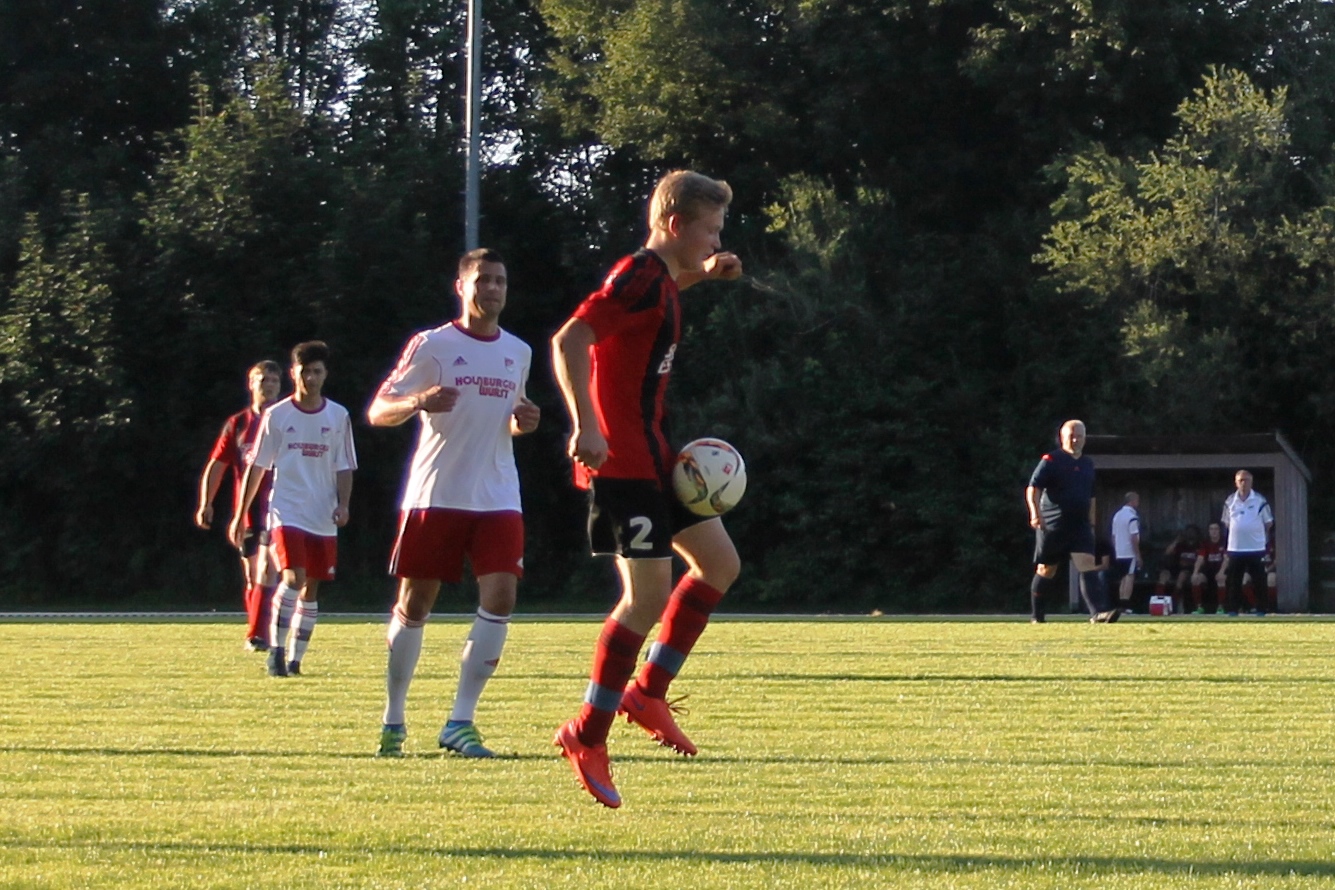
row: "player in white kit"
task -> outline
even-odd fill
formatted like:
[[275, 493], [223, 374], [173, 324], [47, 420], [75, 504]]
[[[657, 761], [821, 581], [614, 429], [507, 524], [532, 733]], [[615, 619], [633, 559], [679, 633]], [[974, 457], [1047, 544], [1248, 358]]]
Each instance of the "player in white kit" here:
[[[321, 581], [334, 579], [337, 558], [337, 530], [348, 522], [353, 470], [357, 467], [349, 411], [321, 394], [327, 374], [328, 346], [319, 340], [300, 343], [292, 350], [291, 374], [295, 392], [266, 410], [252, 452], [244, 482], [243, 505], [237, 516], [243, 517], [267, 473], [273, 473], [267, 523], [275, 559], [283, 577], [273, 596], [269, 634], [269, 674], [276, 677], [301, 674], [301, 664], [318, 616], [318, 592]], [[245, 531], [235, 518], [229, 531], [235, 543]]]
[[540, 418], [539, 408], [525, 397], [531, 362], [531, 347], [499, 327], [498, 319], [507, 301], [507, 276], [502, 257], [485, 247], [462, 256], [454, 286], [462, 307], [456, 321], [416, 334], [405, 346], [395, 369], [382, 384], [366, 413], [374, 426], [397, 426], [416, 416], [421, 421], [418, 442], [409, 467], [390, 572], [401, 580], [388, 631], [387, 703], [383, 714], [378, 756], [402, 756], [407, 692], [421, 652], [425, 624], [443, 583], [459, 583], [466, 556], [479, 587], [479, 607], [462, 654], [460, 676], [452, 710], [438, 737], [439, 746], [467, 757], [492, 757], [473, 721], [479, 699], [501, 656], [523, 569], [524, 535], [518, 478], [511, 437], [535, 430]]

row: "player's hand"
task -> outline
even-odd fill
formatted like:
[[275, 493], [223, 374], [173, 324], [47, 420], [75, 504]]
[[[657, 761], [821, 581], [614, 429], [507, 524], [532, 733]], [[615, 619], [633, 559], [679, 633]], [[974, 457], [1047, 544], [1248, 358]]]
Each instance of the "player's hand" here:
[[231, 522], [228, 529], [228, 539], [237, 550], [243, 550], [245, 533], [244, 524], [244, 515], [240, 515]]
[[539, 406], [527, 398], [521, 396], [513, 411], [516, 428], [520, 433], [531, 433], [539, 426], [541, 412]]
[[731, 252], [719, 252], [713, 254], [704, 261], [703, 266], [706, 277], [711, 279], [726, 280], [734, 280], [742, 276], [742, 262], [738, 256]]
[[340, 528], [346, 526], [350, 517], [350, 512], [347, 506], [338, 505], [333, 512], [332, 518], [335, 525]]
[[1030, 527], [1036, 530], [1040, 529], [1042, 525], [1041, 517], [1035, 516], [1031, 516], [1029, 521]]
[[213, 504], [205, 504], [197, 509], [194, 519], [195, 524], [200, 528], [206, 530], [211, 528], [214, 512]]
[[451, 411], [459, 398], [460, 392], [457, 388], [435, 385], [417, 395], [417, 400], [420, 410], [424, 410], [430, 413], [442, 413]]
[[591, 469], [596, 469], [604, 463], [607, 457], [608, 449], [607, 442], [598, 429], [576, 431], [571, 437], [568, 446], [568, 454], [575, 461]]

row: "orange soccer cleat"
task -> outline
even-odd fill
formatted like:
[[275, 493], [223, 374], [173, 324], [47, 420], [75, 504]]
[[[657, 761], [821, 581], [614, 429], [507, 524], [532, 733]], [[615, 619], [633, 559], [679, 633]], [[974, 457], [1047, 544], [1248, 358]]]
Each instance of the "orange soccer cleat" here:
[[609, 808], [618, 808], [621, 804], [621, 798], [612, 781], [610, 766], [606, 745], [585, 745], [579, 740], [573, 719], [560, 726], [552, 743], [562, 749], [562, 753], [570, 763], [581, 786], [600, 803]]
[[639, 725], [657, 742], [687, 756], [697, 755], [697, 748], [677, 725], [672, 713], [686, 713], [684, 708], [676, 706], [678, 699], [671, 703], [661, 698], [655, 698], [645, 695], [633, 681], [626, 687], [618, 712], [626, 715], [628, 722]]

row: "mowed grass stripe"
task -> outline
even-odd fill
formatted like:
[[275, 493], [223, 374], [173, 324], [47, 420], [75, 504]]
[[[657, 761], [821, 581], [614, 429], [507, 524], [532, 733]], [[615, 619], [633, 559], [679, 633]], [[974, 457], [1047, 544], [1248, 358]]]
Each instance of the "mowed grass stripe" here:
[[625, 807], [606, 812], [580, 791], [549, 740], [582, 696], [596, 624], [528, 619], [514, 623], [506, 655], [479, 712], [479, 726], [506, 758], [484, 764], [439, 755], [434, 738], [452, 697], [465, 622], [433, 621], [409, 703], [408, 757], [398, 762], [372, 758], [383, 699], [383, 625], [329, 621], [318, 627], [300, 679], [267, 679], [261, 656], [240, 651], [241, 629], [233, 623], [0, 623], [6, 669], [0, 688], [0, 887], [686, 887], [1335, 887], [1335, 816], [1330, 775], [1335, 764], [1335, 623], [1131, 620], [1106, 628], [1077, 623], [839, 621], [715, 622], [674, 689], [691, 711], [681, 721], [703, 752], [695, 759], [678, 758], [619, 721], [609, 743]]

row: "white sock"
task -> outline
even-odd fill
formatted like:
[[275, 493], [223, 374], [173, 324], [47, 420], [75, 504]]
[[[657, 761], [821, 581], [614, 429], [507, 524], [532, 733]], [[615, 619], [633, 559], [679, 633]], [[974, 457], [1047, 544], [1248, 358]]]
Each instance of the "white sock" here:
[[318, 617], [318, 601], [298, 600], [292, 620], [293, 630], [289, 638], [288, 655], [289, 662], [301, 662], [306, 651]]
[[288, 634], [288, 629], [298, 596], [298, 590], [281, 582], [275, 589], [271, 604], [271, 614], [269, 632], [269, 645], [271, 650], [280, 650], [284, 648]]
[[459, 684], [449, 720], [473, 721], [479, 699], [487, 682], [495, 672], [502, 653], [508, 630], [509, 616], [497, 616], [480, 608], [462, 652]]
[[386, 725], [401, 725], [405, 723], [406, 698], [422, 649], [425, 621], [409, 621], [395, 610], [387, 632], [388, 656], [386, 679], [387, 698], [382, 723]]

